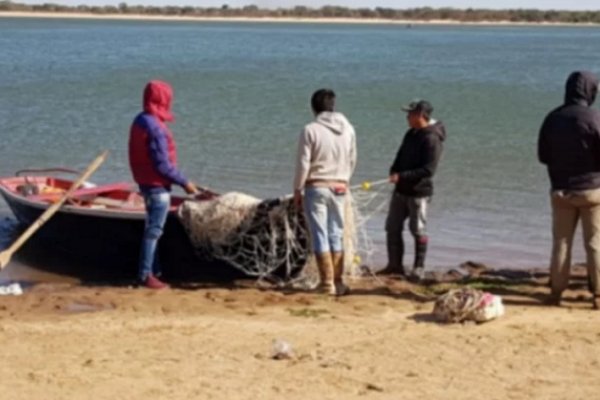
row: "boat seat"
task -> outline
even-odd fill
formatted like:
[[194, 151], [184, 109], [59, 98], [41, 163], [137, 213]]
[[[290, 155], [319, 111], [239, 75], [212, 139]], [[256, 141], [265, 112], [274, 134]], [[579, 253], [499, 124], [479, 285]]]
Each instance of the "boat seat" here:
[[[73, 199], [77, 199], [104, 194], [116, 191], [135, 191], [134, 185], [128, 182], [120, 182], [105, 185], [101, 185], [92, 187], [79, 189], [73, 192], [69, 198]], [[43, 201], [54, 202], [65, 193], [43, 193], [27, 197], [28, 199], [36, 201]]]
[[75, 191], [74, 190], [73, 194], [69, 197], [74, 198], [86, 197], [92, 195], [98, 195], [118, 191], [124, 191], [135, 192], [136, 189], [133, 184], [126, 182], [120, 182], [111, 184], [103, 185], [87, 188], [82, 188]]

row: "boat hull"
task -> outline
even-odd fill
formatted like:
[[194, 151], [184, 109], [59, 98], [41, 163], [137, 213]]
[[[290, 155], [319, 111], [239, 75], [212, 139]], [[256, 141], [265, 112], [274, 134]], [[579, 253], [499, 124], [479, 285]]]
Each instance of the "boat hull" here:
[[[80, 210], [67, 206], [60, 210], [38, 230], [19, 254], [25, 260], [35, 260], [36, 267], [76, 276], [81, 279], [106, 280], [135, 279], [137, 272], [137, 266], [144, 226], [144, 213], [101, 213], [94, 210]], [[199, 256], [194, 250], [175, 212], [171, 211], [168, 216], [163, 235], [160, 240], [158, 252], [165, 278], [179, 280], [226, 280], [237, 279], [245, 275], [223, 261]], [[4, 190], [0, 191], [18, 221], [24, 226], [30, 225], [45, 211], [45, 207], [27, 201]], [[65, 265], [56, 265], [58, 260], [63, 260]], [[43, 258], [48, 258], [48, 262], [44, 262]]]

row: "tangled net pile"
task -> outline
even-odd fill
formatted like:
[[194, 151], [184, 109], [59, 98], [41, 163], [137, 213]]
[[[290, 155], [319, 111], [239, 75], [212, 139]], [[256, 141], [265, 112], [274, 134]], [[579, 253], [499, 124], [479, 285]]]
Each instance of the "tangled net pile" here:
[[436, 300], [433, 313], [440, 321], [447, 322], [461, 322], [470, 318], [473, 313], [479, 308], [483, 297], [483, 292], [469, 287], [453, 290], [452, 290], [441, 296]]
[[[287, 281], [311, 275], [310, 248], [309, 235], [303, 215], [296, 210], [291, 196], [274, 199], [262, 200], [237, 192], [230, 192], [212, 199], [200, 201], [186, 201], [179, 207], [178, 216], [184, 227], [196, 252], [204, 258], [210, 257], [224, 261], [249, 276]], [[347, 201], [344, 238], [346, 271], [350, 274], [359, 274], [358, 268], [364, 261], [368, 261], [373, 253], [373, 243], [366, 230], [365, 225], [372, 215], [381, 211], [387, 206], [389, 198], [389, 187], [383, 184], [386, 180], [372, 183], [365, 183], [353, 187]]]
[[491, 320], [504, 314], [504, 308], [500, 297], [469, 287], [451, 290], [437, 299], [434, 306], [433, 314], [439, 321], [443, 322], [452, 323], [468, 321], [483, 322]]

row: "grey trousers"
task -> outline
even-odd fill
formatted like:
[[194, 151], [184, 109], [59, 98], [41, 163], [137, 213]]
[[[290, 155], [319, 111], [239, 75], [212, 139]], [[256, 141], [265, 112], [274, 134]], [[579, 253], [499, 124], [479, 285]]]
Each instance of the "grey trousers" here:
[[578, 221], [582, 222], [584, 244], [587, 257], [586, 263], [592, 293], [600, 296], [600, 189], [575, 192], [553, 191], [551, 197], [553, 228], [553, 245], [550, 266], [552, 293], [561, 294], [568, 286], [570, 273], [572, 244], [573, 238]]
[[407, 196], [394, 192], [390, 201], [390, 205], [385, 227], [386, 233], [388, 256], [388, 267], [403, 271], [403, 265], [404, 245], [402, 233], [403, 233], [405, 221], [408, 219], [409, 223], [409, 229], [415, 240], [415, 258], [414, 267], [423, 267], [427, 245], [426, 224], [427, 226], [427, 209], [430, 201], [430, 197], [415, 197]]

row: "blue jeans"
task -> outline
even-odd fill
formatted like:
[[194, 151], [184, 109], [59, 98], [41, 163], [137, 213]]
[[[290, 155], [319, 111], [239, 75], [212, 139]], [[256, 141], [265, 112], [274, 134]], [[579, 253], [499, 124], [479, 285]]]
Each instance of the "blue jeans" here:
[[336, 194], [330, 187], [305, 187], [304, 208], [310, 231], [312, 245], [314, 253], [337, 252], [343, 252], [344, 206], [346, 194]]
[[158, 256], [158, 241], [162, 235], [168, 214], [170, 203], [170, 193], [166, 191], [157, 193], [152, 193], [142, 188], [141, 193], [144, 198], [146, 209], [146, 216], [144, 233], [141, 248], [138, 273], [139, 279], [143, 281], [151, 274], [158, 276], [161, 272], [161, 268]]

